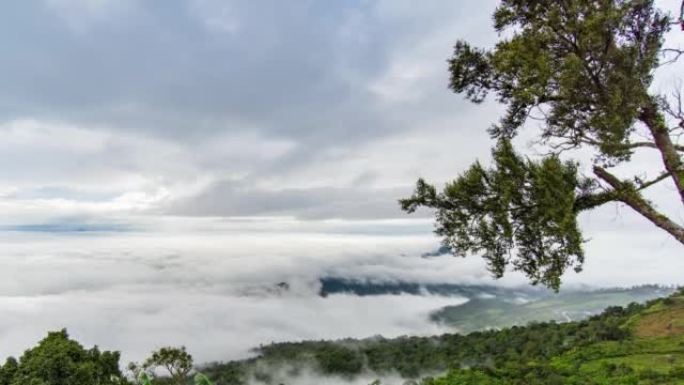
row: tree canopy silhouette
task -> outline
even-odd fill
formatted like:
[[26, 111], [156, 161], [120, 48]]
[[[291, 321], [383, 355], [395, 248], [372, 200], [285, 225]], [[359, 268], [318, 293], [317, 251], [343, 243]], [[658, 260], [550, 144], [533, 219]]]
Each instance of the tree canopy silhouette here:
[[38, 345], [26, 351], [18, 360], [10, 356], [4, 365], [0, 366], [0, 385], [17, 385], [21, 384], [50, 385], [78, 385], [89, 384], [112, 385], [125, 385], [129, 384], [119, 369], [119, 352], [101, 351], [96, 347], [86, 349], [76, 341], [70, 339], [66, 330], [47, 333], [47, 337], [40, 341]]
[[[493, 152], [493, 165], [486, 167], [477, 162], [438, 192], [435, 187], [420, 179], [412, 196], [400, 201], [402, 209], [410, 213], [422, 206], [435, 209], [436, 231], [455, 254], [481, 253], [495, 277], [502, 277], [509, 267], [522, 272], [535, 284], [540, 283], [556, 290], [560, 287], [562, 274], [570, 268], [580, 271], [584, 262], [583, 237], [577, 222], [577, 214], [613, 202], [622, 202], [684, 245], [684, 226], [661, 211], [643, 195], [645, 190], [659, 183], [671, 183], [675, 186], [678, 202], [684, 205], [684, 147], [677, 140], [684, 132], [684, 107], [679, 91], [670, 99], [649, 91], [655, 71], [661, 66], [676, 60], [684, 51], [664, 47], [664, 36], [679, 20], [655, 8], [652, 0], [503, 0], [494, 13], [494, 27], [502, 37], [492, 50], [476, 48], [464, 41], [457, 41], [453, 57], [449, 60], [450, 88], [475, 103], [481, 103], [490, 94], [506, 106], [506, 113], [489, 131], [496, 143]], [[626, 177], [615, 171], [617, 167], [628, 164], [636, 151], [656, 151], [662, 161], [659, 173], [647, 179], [638, 176]], [[515, 151], [512, 140], [531, 118], [540, 124], [536, 142], [548, 149], [548, 155], [529, 160]], [[575, 149], [592, 151], [591, 172], [583, 176], [578, 160], [562, 160], [563, 153]]]

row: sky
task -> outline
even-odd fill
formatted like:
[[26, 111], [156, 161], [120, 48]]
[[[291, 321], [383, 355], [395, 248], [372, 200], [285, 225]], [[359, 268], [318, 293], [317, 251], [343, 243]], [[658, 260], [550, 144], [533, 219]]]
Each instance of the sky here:
[[448, 177], [487, 147], [487, 133], [471, 127], [484, 124], [491, 109], [473, 107], [446, 89], [445, 61], [457, 36], [482, 41], [494, 2], [464, 4], [435, 1], [416, 7], [412, 1], [354, 1], [332, 4], [304, 0], [295, 4], [279, 2], [213, 1], [51, 0], [42, 2], [15, 2], [5, 6], [2, 39], [9, 58], [0, 64], [0, 76], [5, 86], [0, 92], [0, 128], [2, 135], [1, 206], [13, 214], [6, 221], [26, 222], [127, 215], [134, 212], [191, 216], [293, 216], [301, 218], [331, 218], [370, 219], [403, 217], [395, 201], [408, 192], [417, 175]]
[[[250, 346], [273, 340], [435, 332], [424, 315], [445, 303], [443, 298], [316, 298], [316, 279], [324, 274], [428, 282], [492, 283], [478, 258], [421, 259], [420, 254], [436, 249], [439, 240], [432, 235], [429, 211], [407, 217], [395, 201], [410, 194], [418, 176], [443, 184], [476, 159], [487, 161], [491, 142], [486, 130], [503, 109], [491, 101], [477, 106], [448, 91], [446, 61], [457, 38], [488, 47], [497, 40], [490, 20], [497, 1], [396, 0], [302, 1], [201, 0], [35, 0], [2, 3], [0, 83], [0, 355], [15, 354], [36, 341], [46, 329], [65, 327], [88, 343], [125, 350], [134, 359], [162, 343], [188, 344], [203, 361], [243, 356]], [[616, 205], [580, 217], [588, 242], [586, 271], [566, 277], [569, 283], [604, 286], [646, 283], [682, 283], [682, 246], [627, 209]], [[673, 187], [665, 184], [648, 196], [681, 223], [684, 213], [672, 197]], [[670, 93], [684, 67], [678, 64], [665, 67], [654, 83], [654, 90]], [[285, 279], [302, 289], [286, 296], [263, 296], [261, 290]], [[649, 172], [660, 160], [649, 154], [636, 156], [631, 172]], [[684, 47], [684, 33], [672, 32], [667, 44]], [[497, 284], [522, 284], [521, 278], [514, 275]], [[532, 155], [537, 151], [523, 139], [520, 148]], [[660, 1], [662, 7], [673, 7], [674, 1]], [[202, 337], [206, 331], [225, 339]]]

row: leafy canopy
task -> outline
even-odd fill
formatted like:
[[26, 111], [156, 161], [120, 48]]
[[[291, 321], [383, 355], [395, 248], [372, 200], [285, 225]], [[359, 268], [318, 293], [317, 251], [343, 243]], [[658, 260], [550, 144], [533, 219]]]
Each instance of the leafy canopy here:
[[87, 384], [116, 385], [129, 384], [119, 370], [119, 352], [101, 351], [96, 347], [86, 350], [77, 342], [70, 339], [65, 329], [57, 332], [51, 332], [35, 347], [26, 351], [18, 361], [10, 356], [0, 370], [0, 385], [80, 385]]
[[190, 373], [193, 369], [193, 357], [187, 352], [185, 347], [164, 347], [152, 352], [150, 356], [143, 364], [143, 370], [153, 370], [160, 367], [167, 371], [170, 377], [171, 381], [175, 384], [181, 385], [186, 384]]
[[576, 187], [579, 183], [575, 163], [561, 162], [558, 157], [550, 157], [538, 162], [533, 162], [516, 155], [509, 140], [501, 140], [493, 151], [494, 167], [486, 169], [478, 162], [438, 193], [435, 188], [420, 180], [414, 198], [402, 201], [403, 209], [412, 213], [419, 205], [436, 209], [437, 226], [436, 233], [444, 237], [444, 241], [457, 253], [478, 252], [482, 253], [495, 277], [503, 276], [508, 263], [509, 251], [516, 247], [519, 257], [513, 261], [515, 268], [527, 274], [534, 283], [541, 283], [554, 287], [560, 285], [558, 273], [570, 265], [579, 269], [584, 259], [582, 248], [582, 237], [577, 225], [574, 203], [576, 199]]
[[[493, 165], [487, 169], [477, 162], [440, 191], [420, 178], [413, 196], [400, 201], [402, 208], [409, 213], [422, 206], [435, 210], [436, 232], [456, 255], [479, 253], [485, 258], [494, 277], [501, 277], [509, 267], [523, 272], [535, 284], [540, 283], [557, 290], [561, 284], [561, 276], [570, 266], [579, 272], [584, 261], [583, 238], [577, 224], [578, 214], [610, 202], [622, 202], [684, 244], [684, 227], [661, 212], [642, 195], [644, 190], [663, 181], [672, 182], [684, 206], [684, 147], [676, 141], [684, 132], [684, 110], [680, 94], [676, 92], [674, 100], [650, 93], [649, 88], [664, 55], [674, 61], [683, 51], [663, 48], [664, 35], [673, 23], [670, 16], [656, 9], [652, 0], [502, 0], [494, 15], [494, 28], [504, 37], [490, 50], [473, 47], [464, 41], [457, 41], [453, 57], [449, 60], [450, 88], [476, 104], [491, 95], [507, 107], [504, 115], [489, 131], [496, 143], [493, 153]], [[657, 151], [663, 162], [652, 178], [637, 177], [621, 179], [611, 169], [629, 164], [634, 151]], [[516, 152], [511, 142], [530, 119], [538, 120], [537, 144], [548, 148], [548, 154], [538, 159], [527, 159]], [[561, 161], [562, 152], [583, 148], [592, 153], [591, 175], [580, 175], [579, 161]]]

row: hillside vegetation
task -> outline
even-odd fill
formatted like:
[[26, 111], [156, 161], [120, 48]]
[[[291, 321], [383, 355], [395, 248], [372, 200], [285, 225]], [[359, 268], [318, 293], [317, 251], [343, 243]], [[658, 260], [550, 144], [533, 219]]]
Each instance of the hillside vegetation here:
[[373, 375], [380, 380], [398, 374], [406, 380], [421, 382], [426, 385], [513, 384], [684, 384], [684, 289], [670, 296], [640, 304], [633, 303], [625, 307], [610, 307], [600, 314], [578, 322], [559, 323], [553, 322], [533, 323], [526, 326], [476, 332], [467, 335], [449, 334], [433, 337], [404, 337], [393, 339], [346, 340], [272, 344], [258, 348], [258, 357], [249, 360], [209, 365], [201, 369], [219, 384], [241, 384], [252, 382], [271, 384], [287, 383], [312, 370], [322, 376], [333, 376], [351, 380], [361, 375]]
[[547, 291], [536, 291], [531, 289], [504, 293], [497, 292], [496, 295], [472, 297], [467, 303], [459, 306], [448, 306], [432, 314], [431, 318], [435, 321], [452, 327], [462, 333], [468, 333], [485, 329], [499, 329], [507, 327], [525, 325], [532, 322], [556, 321], [560, 322], [579, 321], [600, 313], [606, 308], [612, 306], [625, 306], [633, 302], [641, 303], [652, 299], [670, 295], [674, 290], [670, 288], [653, 285], [646, 285], [629, 288], [611, 288], [599, 290], [565, 290], [560, 293], [554, 293]]
[[598, 289], [592, 288], [566, 288], [560, 294], [536, 286], [522, 286], [511, 288], [490, 285], [438, 284], [421, 284], [413, 282], [388, 282], [330, 277], [320, 278], [321, 288], [318, 294], [324, 297], [340, 294], [363, 296], [408, 294], [413, 295], [427, 295], [450, 296], [469, 299], [466, 303], [443, 307], [430, 315], [431, 320], [463, 334], [486, 329], [498, 329], [515, 326], [525, 325], [532, 322], [556, 321], [560, 322], [579, 321], [600, 313], [609, 306], [625, 306], [633, 302], [641, 303], [656, 298], [667, 296], [676, 291], [673, 287], [654, 285], [644, 285], [625, 288], [618, 287]]
[[[348, 383], [353, 384], [487, 385], [554, 385], [558, 384], [583, 385], [684, 385], [684, 288], [671, 295], [641, 304], [633, 303], [623, 307], [615, 306], [585, 320], [565, 323], [545, 322], [494, 330], [479, 331], [466, 335], [452, 334], [430, 337], [377, 338], [362, 340], [319, 341], [273, 344], [260, 347], [253, 359], [195, 367], [190, 354], [183, 348], [161, 348], [140, 365], [129, 365], [129, 373], [121, 373], [118, 352], [103, 351], [95, 347], [88, 349], [71, 339], [65, 330], [53, 332], [18, 358], [9, 357], [0, 368], [0, 385], [78, 385], [91, 384], [114, 385], [184, 385], [192, 383], [203, 385], [283, 384], [287, 385]], [[160, 376], [157, 369], [166, 369], [168, 376]]]

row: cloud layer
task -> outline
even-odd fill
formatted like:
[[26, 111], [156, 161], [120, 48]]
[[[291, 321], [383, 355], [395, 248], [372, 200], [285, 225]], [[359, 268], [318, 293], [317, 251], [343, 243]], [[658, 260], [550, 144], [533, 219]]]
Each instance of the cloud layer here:
[[[42, 337], [47, 330], [67, 327], [81, 342], [124, 351], [125, 359], [141, 359], [152, 349], [168, 344], [186, 345], [201, 362], [246, 357], [250, 348], [274, 341], [437, 333], [445, 330], [428, 322], [428, 313], [443, 306], [461, 303], [464, 299], [417, 295], [356, 297], [347, 295], [318, 296], [319, 278], [328, 276], [389, 281], [432, 283], [494, 284], [479, 258], [421, 258], [422, 253], [436, 249], [437, 243], [427, 232], [428, 222], [400, 221], [306, 221], [275, 219], [214, 220], [180, 218], [144, 224], [155, 231], [139, 228], [133, 231], [66, 233], [0, 232], [3, 251], [0, 255], [0, 307], [4, 313], [0, 323], [0, 357], [21, 352]], [[684, 260], [650, 248], [652, 244], [663, 240], [652, 239], [617, 248], [615, 256], [590, 258], [585, 274], [568, 274], [566, 284], [610, 286], [658, 282], [683, 284], [681, 273]], [[525, 283], [520, 276], [513, 274], [495, 284], [512, 286]], [[617, 238], [605, 237], [596, 240], [597, 248], [616, 243]], [[289, 291], [277, 286], [283, 281], [289, 284]]]

